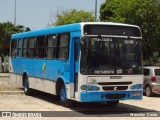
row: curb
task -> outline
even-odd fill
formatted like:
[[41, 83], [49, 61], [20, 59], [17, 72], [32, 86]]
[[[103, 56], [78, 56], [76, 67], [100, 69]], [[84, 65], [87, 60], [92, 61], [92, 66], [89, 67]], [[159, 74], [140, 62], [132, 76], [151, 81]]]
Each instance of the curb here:
[[0, 73], [0, 77], [9, 77], [9, 73]]
[[0, 95], [11, 95], [20, 94], [18, 95], [23, 94], [24, 94], [24, 91], [0, 91]]

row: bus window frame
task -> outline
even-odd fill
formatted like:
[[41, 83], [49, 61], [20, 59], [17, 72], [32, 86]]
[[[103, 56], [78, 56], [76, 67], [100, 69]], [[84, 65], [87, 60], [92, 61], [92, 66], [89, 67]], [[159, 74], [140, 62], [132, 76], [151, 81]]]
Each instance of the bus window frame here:
[[[22, 53], [22, 58], [29, 58], [29, 38], [23, 38]], [[25, 43], [24, 41], [26, 40], [27, 41], [26, 44], [27, 44], [25, 48], [24, 49]], [[26, 56], [24, 56], [24, 50], [26, 50]]]
[[[28, 48], [29, 50], [28, 50], [28, 57], [29, 59], [34, 59], [35, 58], [36, 52], [35, 52], [35, 44], [36, 44], [36, 39], [38, 38], [35, 36], [34, 37], [30, 37], [28, 38]], [[31, 43], [30, 42], [32, 40], [33, 41], [34, 38], [34, 44], [33, 47], [30, 46]], [[31, 49], [33, 51], [33, 56], [32, 57], [30, 56], [31, 54], [30, 53], [31, 53]], [[32, 49], [33, 49], [33, 50]]]
[[[45, 58], [45, 50], [46, 50], [46, 36], [45, 35], [41, 35], [36, 37], [36, 42], [35, 42], [35, 55], [34, 55], [37, 59], [44, 59]], [[40, 47], [39, 45], [41, 45]], [[41, 51], [41, 49], [43, 50]], [[42, 42], [42, 41], [44, 41]], [[39, 43], [40, 43], [40, 44]], [[36, 56], [35, 55], [36, 55]], [[42, 56], [41, 56], [42, 55]]]
[[17, 45], [17, 53], [16, 57], [19, 58], [23, 57], [22, 56], [22, 50], [23, 38], [18, 38], [17, 41], [18, 42]]
[[[59, 60], [67, 61], [69, 59], [70, 47], [71, 36], [70, 32], [64, 32], [66, 33], [61, 33], [57, 35], [57, 42], [56, 55], [56, 59]], [[63, 35], [68, 35], [68, 38], [69, 36], [67, 43], [66, 41], [67, 44], [62, 46], [61, 43], [61, 42], [65, 40], [60, 40], [60, 37]], [[63, 49], [61, 48], [66, 48], [67, 50], [67, 57], [66, 55], [63, 59], [63, 56], [61, 59], [60, 54], [60, 49]], [[64, 51], [66, 50], [61, 50]], [[63, 53], [63, 55], [64, 55], [64, 54]], [[65, 59], [65, 57], [66, 57], [66, 58]]]
[[[56, 51], [57, 47], [57, 35], [55, 34], [48, 34], [47, 36], [46, 34], [45, 43], [46, 44], [45, 48], [46, 46], [45, 51], [45, 59], [48, 60], [52, 60], [56, 59], [56, 55], [57, 49]], [[51, 46], [49, 46], [51, 45], [47, 43], [49, 43], [48, 40], [49, 42], [49, 37], [56, 37], [51, 40], [56, 42], [53, 42]], [[53, 53], [51, 52], [53, 56], [54, 57], [48, 57], [49, 53], [50, 50], [48, 49], [54, 50], [53, 51]]]
[[[17, 39], [13, 39], [11, 40], [11, 50], [10, 50], [10, 56], [11, 56], [11, 58], [16, 58], [16, 54], [17, 54]], [[14, 45], [12, 46], [12, 45]], [[13, 46], [15, 46], [13, 47]], [[14, 51], [14, 53], [13, 52]], [[13, 42], [14, 42], [14, 43]], [[12, 43], [13, 43], [13, 44]]]

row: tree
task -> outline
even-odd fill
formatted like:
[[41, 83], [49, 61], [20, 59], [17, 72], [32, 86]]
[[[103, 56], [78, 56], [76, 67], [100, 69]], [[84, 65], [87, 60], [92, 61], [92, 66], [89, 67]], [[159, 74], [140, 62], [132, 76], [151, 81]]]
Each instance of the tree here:
[[149, 59], [148, 57], [152, 56], [153, 52], [158, 50], [159, 52], [160, 50], [159, 48], [160, 44], [160, 4], [158, 0], [106, 0], [106, 2], [101, 5], [100, 14], [100, 20], [103, 21], [108, 21], [125, 23], [137, 25], [141, 27], [143, 37], [144, 53], [144, 57], [145, 59]]
[[24, 32], [31, 31], [29, 27], [26, 27], [22, 25], [17, 25], [19, 26], [15, 26], [18, 28], [19, 32]]
[[10, 43], [11, 35], [15, 33], [27, 31], [30, 31], [30, 28], [26, 27], [25, 27], [22, 25], [16, 26], [10, 22], [3, 22], [5, 23], [0, 23], [0, 55], [4, 54], [2, 55], [8, 55], [9, 53]]
[[[95, 21], [95, 16], [94, 18], [93, 12], [88, 12], [81, 10], [79, 11], [75, 9], [66, 10], [62, 9], [61, 10], [57, 10], [57, 12], [55, 16], [57, 20], [52, 25], [56, 26], [61, 25], [69, 24], [73, 23], [84, 22], [91, 22]], [[53, 18], [53, 13], [52, 16]]]
[[13, 24], [9, 22], [4, 22], [6, 23], [0, 23], [0, 53], [3, 54], [8, 55], [9, 54], [9, 50], [10, 42], [11, 34], [18, 32], [18, 28]]

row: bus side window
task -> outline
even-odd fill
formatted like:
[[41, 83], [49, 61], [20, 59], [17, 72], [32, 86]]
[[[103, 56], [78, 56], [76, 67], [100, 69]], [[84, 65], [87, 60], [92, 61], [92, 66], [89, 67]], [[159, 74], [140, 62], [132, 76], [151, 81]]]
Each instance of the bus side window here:
[[18, 39], [18, 43], [17, 52], [17, 57], [20, 58], [21, 57], [21, 53], [22, 43], [22, 39]]
[[16, 57], [16, 40], [12, 40], [11, 43], [11, 51], [10, 56], [12, 57]]
[[36, 54], [38, 58], [44, 58], [45, 54], [45, 36], [39, 36], [37, 37], [36, 46]]
[[46, 57], [45, 55], [46, 59], [54, 59], [55, 58], [56, 46], [57, 42], [56, 39], [56, 35], [48, 35], [46, 39]]
[[57, 55], [59, 55], [57, 57], [58, 59], [67, 60], [69, 55], [69, 49], [70, 35], [67, 33], [63, 34], [62, 34], [58, 36], [58, 40], [57, 44], [58, 42], [57, 47], [57, 53], [58, 51]]
[[28, 56], [28, 51], [29, 53], [28, 48], [28, 38], [24, 38], [23, 43], [23, 52], [22, 56], [23, 58], [27, 58]]
[[35, 56], [35, 47], [36, 37], [32, 37], [34, 38], [29, 38], [29, 52], [28, 55], [29, 53], [29, 58], [34, 58]]

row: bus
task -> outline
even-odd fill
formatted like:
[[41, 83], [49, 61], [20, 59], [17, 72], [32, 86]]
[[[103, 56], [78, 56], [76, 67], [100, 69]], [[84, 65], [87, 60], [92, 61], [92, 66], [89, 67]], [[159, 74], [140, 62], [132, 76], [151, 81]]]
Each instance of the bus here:
[[11, 36], [10, 51], [10, 79], [18, 86], [24, 89], [24, 93], [28, 95], [32, 94], [34, 89], [59, 96], [61, 105], [67, 107], [71, 105], [73, 101], [84, 102], [104, 102], [114, 106], [118, 104], [120, 100], [142, 100], [143, 92], [142, 86], [143, 82], [142, 50], [142, 36], [140, 28], [138, 26], [120, 23], [104, 22], [83, 22], [81, 23], [77, 23], [59, 26], [26, 32], [14, 34]]

